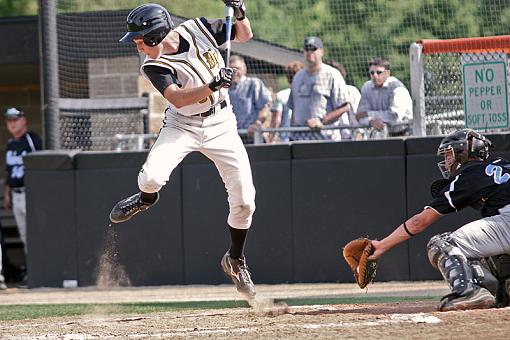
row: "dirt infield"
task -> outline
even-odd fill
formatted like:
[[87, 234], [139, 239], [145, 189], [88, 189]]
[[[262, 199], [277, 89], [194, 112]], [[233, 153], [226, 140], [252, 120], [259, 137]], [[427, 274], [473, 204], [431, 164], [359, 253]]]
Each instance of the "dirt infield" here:
[[[494, 339], [506, 339], [510, 328], [510, 308], [474, 311], [436, 312], [437, 301], [367, 304], [341, 304], [294, 306], [273, 303], [273, 298], [286, 298], [380, 296], [438, 296], [448, 291], [442, 282], [421, 283], [385, 283], [375, 284], [367, 291], [361, 291], [351, 284], [295, 285], [259, 285], [257, 299], [251, 308], [239, 308], [204, 310], [192, 310], [158, 313], [138, 314], [120, 314], [111, 309], [98, 307], [88, 315], [45, 318], [30, 320], [4, 321], [0, 323], [0, 338], [15, 339], [85, 339], [132, 338], [136, 339], [193, 338], [222, 339], [227, 338], [258, 339], [346, 339], [393, 339], [397, 338], [430, 339], [460, 338], [469, 339], [489, 338]], [[193, 286], [186, 287], [124, 288], [101, 290], [91, 288], [67, 290], [61, 289], [10, 290], [0, 295], [0, 303], [5, 304], [89, 303], [153, 301], [193, 301], [240, 299], [231, 286]]]

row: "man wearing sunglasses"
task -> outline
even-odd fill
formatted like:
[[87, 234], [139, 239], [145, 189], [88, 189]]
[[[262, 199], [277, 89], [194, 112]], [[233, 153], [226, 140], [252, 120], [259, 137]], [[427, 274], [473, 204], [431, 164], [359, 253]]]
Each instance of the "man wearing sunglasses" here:
[[[327, 126], [349, 125], [349, 121], [348, 117], [349, 105], [345, 105], [346, 85], [345, 81], [340, 72], [332, 66], [325, 64], [322, 60], [324, 53], [323, 44], [320, 38], [316, 37], [309, 37], [304, 40], [304, 50], [305, 68], [301, 70], [294, 76], [291, 87], [291, 92], [287, 106], [293, 110], [292, 123], [293, 126], [306, 126], [314, 129], [318, 129]], [[326, 139], [341, 140], [341, 135], [338, 129], [332, 130], [323, 130], [322, 132], [300, 133], [292, 133], [292, 140], [315, 139]]]
[[391, 76], [390, 65], [389, 61], [381, 58], [375, 58], [369, 62], [369, 73], [370, 80], [363, 85], [361, 92], [361, 98], [356, 115], [356, 118], [361, 125], [369, 125], [373, 130], [370, 135], [373, 137], [379, 136], [379, 132], [388, 129], [389, 136], [399, 136], [408, 134], [408, 125], [404, 125], [412, 116], [412, 99], [405, 85], [395, 77]]

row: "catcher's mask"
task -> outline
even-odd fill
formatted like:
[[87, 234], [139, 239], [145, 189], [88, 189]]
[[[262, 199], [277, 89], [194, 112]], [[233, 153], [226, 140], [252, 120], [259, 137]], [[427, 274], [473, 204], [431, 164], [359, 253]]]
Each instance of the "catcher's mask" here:
[[438, 156], [444, 157], [444, 161], [438, 162], [438, 166], [444, 178], [450, 179], [460, 166], [470, 160], [486, 160], [489, 156], [489, 147], [492, 147], [492, 142], [484, 136], [470, 129], [462, 129], [454, 132], [444, 138], [441, 142], [437, 152]]
[[129, 42], [139, 36], [143, 37], [144, 44], [148, 46], [155, 46], [159, 44], [174, 27], [171, 17], [167, 10], [163, 6], [156, 4], [144, 4], [133, 9], [127, 16], [127, 28], [128, 32], [118, 41], [123, 42]]

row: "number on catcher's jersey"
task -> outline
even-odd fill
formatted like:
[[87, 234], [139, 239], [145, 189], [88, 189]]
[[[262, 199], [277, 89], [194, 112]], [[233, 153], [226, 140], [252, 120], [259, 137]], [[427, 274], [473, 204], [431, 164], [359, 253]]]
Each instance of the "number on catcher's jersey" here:
[[509, 181], [510, 179], [510, 174], [508, 173], [504, 173], [503, 175], [503, 167], [492, 164], [490, 164], [486, 166], [485, 171], [486, 175], [491, 176], [493, 176], [494, 182], [497, 184], [503, 184]]

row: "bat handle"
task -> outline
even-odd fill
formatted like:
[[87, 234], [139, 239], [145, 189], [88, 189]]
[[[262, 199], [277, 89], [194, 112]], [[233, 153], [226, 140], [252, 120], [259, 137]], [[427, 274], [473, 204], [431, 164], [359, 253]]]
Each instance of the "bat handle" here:
[[230, 40], [232, 25], [232, 19], [234, 12], [234, 11], [233, 7], [229, 7], [227, 6], [225, 7], [226, 27], [226, 51], [225, 66], [228, 67], [229, 65], [231, 46], [231, 40]]

